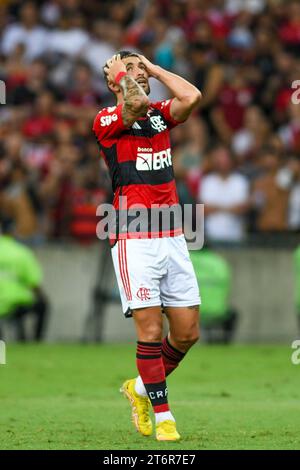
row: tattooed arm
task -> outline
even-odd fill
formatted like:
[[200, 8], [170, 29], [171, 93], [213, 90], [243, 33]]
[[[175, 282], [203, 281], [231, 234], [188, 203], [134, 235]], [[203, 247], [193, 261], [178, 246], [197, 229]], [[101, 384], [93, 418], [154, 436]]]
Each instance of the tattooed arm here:
[[138, 118], [144, 116], [148, 109], [150, 102], [147, 96], [142, 88], [131, 76], [125, 75], [120, 81], [120, 86], [122, 90], [124, 99], [124, 103], [122, 113], [123, 122], [126, 127], [130, 127]]
[[[122, 93], [123, 103], [122, 116], [123, 122], [126, 127], [130, 127], [138, 118], [144, 116], [148, 109], [150, 102], [142, 87], [127, 73], [128, 71], [124, 62], [120, 59], [120, 55], [115, 55], [109, 60], [104, 68], [104, 71], [107, 77], [109, 87], [118, 97], [118, 94]], [[115, 80], [121, 72], [126, 74], [118, 81]]]

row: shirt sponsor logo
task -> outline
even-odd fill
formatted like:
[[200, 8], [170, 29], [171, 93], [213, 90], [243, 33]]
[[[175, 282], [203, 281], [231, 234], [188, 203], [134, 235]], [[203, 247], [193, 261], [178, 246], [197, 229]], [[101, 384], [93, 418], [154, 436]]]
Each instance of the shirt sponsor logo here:
[[145, 148], [143, 147], [139, 147], [137, 148], [138, 152], [151, 152], [153, 151], [152, 147]]
[[100, 122], [102, 127], [109, 126], [112, 122], [117, 121], [118, 117], [117, 114], [111, 114], [113, 115], [103, 116], [100, 118]]
[[136, 169], [140, 171], [144, 171], [159, 170], [172, 166], [171, 151], [170, 147], [168, 149], [153, 153], [139, 152], [137, 154], [136, 165]]

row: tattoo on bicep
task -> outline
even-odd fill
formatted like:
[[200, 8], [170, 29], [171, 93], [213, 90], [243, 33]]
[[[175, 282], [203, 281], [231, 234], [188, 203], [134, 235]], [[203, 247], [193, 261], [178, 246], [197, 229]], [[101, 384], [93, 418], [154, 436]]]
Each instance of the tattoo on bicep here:
[[147, 96], [141, 86], [130, 76], [126, 75], [120, 80], [120, 85], [122, 89], [124, 98], [124, 103], [122, 111], [122, 115], [123, 121], [125, 125], [133, 123], [136, 119], [146, 113], [149, 105], [145, 105], [141, 107], [137, 107], [137, 103], [140, 103], [140, 99]]

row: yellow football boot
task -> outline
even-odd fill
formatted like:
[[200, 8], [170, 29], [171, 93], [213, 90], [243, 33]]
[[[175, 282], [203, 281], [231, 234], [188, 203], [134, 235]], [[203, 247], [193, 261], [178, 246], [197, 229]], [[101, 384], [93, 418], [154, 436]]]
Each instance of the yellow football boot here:
[[152, 433], [152, 422], [150, 418], [149, 412], [151, 404], [149, 398], [138, 395], [135, 390], [135, 385], [136, 379], [131, 379], [124, 382], [120, 390], [129, 401], [131, 405], [132, 409], [132, 420], [138, 432], [145, 436], [150, 436]]
[[160, 441], [176, 441], [180, 440], [181, 436], [179, 434], [176, 429], [176, 424], [174, 421], [170, 420], [165, 420], [156, 425], [156, 439]]

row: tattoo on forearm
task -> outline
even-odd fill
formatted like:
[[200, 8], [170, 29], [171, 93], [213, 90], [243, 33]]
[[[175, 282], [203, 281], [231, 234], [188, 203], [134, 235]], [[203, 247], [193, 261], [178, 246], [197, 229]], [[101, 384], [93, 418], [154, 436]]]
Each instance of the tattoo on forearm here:
[[147, 97], [147, 96], [141, 86], [130, 76], [126, 75], [121, 79], [120, 83], [123, 93], [124, 99], [124, 103], [122, 111], [122, 115], [123, 121], [125, 125], [133, 123], [138, 117], [143, 116], [147, 112], [148, 106], [147, 104], [141, 106], [136, 106], [141, 102], [141, 98]]

